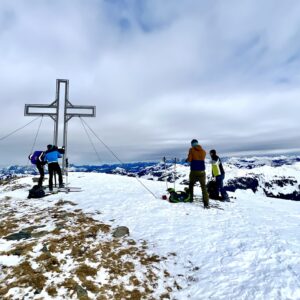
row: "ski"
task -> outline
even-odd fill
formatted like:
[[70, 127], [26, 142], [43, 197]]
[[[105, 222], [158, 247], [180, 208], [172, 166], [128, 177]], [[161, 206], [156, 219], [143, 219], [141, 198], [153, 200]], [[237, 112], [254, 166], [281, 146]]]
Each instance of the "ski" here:
[[213, 204], [209, 204], [209, 208], [213, 208], [221, 210], [225, 210], [224, 209], [217, 205]]
[[[212, 204], [210, 200], [210, 203], [208, 209], [211, 208], [222, 210], [225, 210], [217, 204]], [[194, 202], [199, 203], [203, 203], [202, 198], [198, 197], [194, 197]]]
[[73, 187], [67, 187], [62, 190], [60, 191], [65, 192], [80, 192], [83, 190], [81, 188]]
[[83, 188], [79, 187], [67, 186], [64, 187], [64, 188], [76, 190], [80, 190]]
[[54, 188], [53, 191], [51, 191], [47, 188], [46, 190], [45, 188], [45, 193], [48, 194], [56, 194], [62, 192], [60, 193], [66, 192], [64, 193], [73, 192], [81, 192], [82, 190], [81, 188], [77, 187], [64, 187], [62, 188]]

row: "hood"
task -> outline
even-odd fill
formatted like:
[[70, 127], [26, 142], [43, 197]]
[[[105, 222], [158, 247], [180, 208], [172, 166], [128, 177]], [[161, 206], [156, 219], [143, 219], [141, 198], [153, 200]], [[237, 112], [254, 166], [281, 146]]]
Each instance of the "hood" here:
[[214, 156], [211, 156], [211, 159], [214, 161], [216, 161], [220, 158], [216, 155], [212, 155]]
[[196, 146], [192, 148], [195, 149], [197, 151], [203, 151], [202, 147], [199, 145]]

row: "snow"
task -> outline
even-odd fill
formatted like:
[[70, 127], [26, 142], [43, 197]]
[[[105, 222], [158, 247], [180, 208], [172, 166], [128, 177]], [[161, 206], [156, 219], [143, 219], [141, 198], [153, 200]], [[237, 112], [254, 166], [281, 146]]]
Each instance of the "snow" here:
[[7, 256], [9, 255], [0, 255], [0, 267], [1, 265], [4, 266], [15, 266], [19, 264], [21, 259], [20, 258], [20, 257], [13, 255]]
[[12, 248], [11, 247], [12, 242], [9, 242], [5, 240], [0, 239], [0, 252], [4, 251], [8, 251]]
[[[300, 202], [284, 201], [277, 199], [267, 198], [261, 193], [254, 194], [251, 190], [239, 190], [229, 195], [237, 198], [228, 203], [211, 202], [219, 205], [222, 209], [213, 208], [205, 211], [201, 202], [172, 204], [159, 198], [165, 193], [166, 186], [164, 182], [141, 180], [158, 198], [154, 198], [135, 178], [95, 173], [69, 173], [69, 180], [72, 186], [83, 187], [83, 192], [66, 194], [62, 193], [38, 200], [32, 200], [40, 207], [47, 207], [62, 198], [76, 203], [85, 213], [96, 213], [94, 217], [114, 227], [125, 226], [129, 227], [131, 239], [146, 240], [150, 246], [149, 251], [162, 256], [174, 253], [173, 260], [168, 259], [165, 266], [170, 274], [179, 278], [177, 283], [183, 288], [171, 294], [174, 299], [300, 299]], [[300, 164], [277, 169], [278, 174], [297, 176]], [[1, 192], [1, 197], [8, 196], [24, 199], [27, 195], [26, 188], [14, 191]], [[0, 256], [0, 264], [10, 265], [18, 263], [17, 258]], [[97, 278], [102, 282], [106, 282], [106, 270], [98, 270]], [[229, 178], [232, 174], [244, 176], [246, 170], [231, 170], [227, 173]], [[269, 166], [262, 166], [265, 176], [275, 171]], [[8, 242], [0, 239], [0, 250], [10, 247]], [[19, 183], [31, 184], [31, 177], [19, 179]], [[200, 188], [196, 187], [194, 193], [200, 195]], [[180, 166], [178, 171], [185, 172]], [[256, 172], [254, 169], [246, 172]]]

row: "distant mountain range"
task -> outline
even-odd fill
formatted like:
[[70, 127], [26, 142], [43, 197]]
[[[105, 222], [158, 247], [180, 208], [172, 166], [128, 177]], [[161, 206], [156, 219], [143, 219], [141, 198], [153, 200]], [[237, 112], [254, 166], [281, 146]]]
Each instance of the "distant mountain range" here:
[[[263, 193], [268, 197], [278, 198], [292, 200], [300, 200], [300, 156], [269, 156], [267, 157], [238, 157], [224, 158], [223, 162], [226, 173], [225, 185], [228, 192], [234, 192], [239, 189], [249, 189], [256, 193]], [[69, 172], [91, 172], [102, 173], [144, 178], [144, 179], [171, 182], [175, 181], [179, 184], [187, 185], [189, 178], [189, 165], [182, 160], [175, 164], [169, 161], [165, 163], [159, 162], [138, 162], [122, 164], [106, 164], [98, 166], [92, 165], [70, 165]], [[0, 169], [0, 179], [7, 176], [16, 175], [32, 174], [33, 175], [37, 174], [37, 169], [31, 165], [29, 166], [12, 166]], [[207, 168], [208, 180], [210, 180], [210, 164], [207, 160]]]
[[[126, 174], [134, 173], [135, 174], [150, 166], [153, 166], [157, 164], [157, 162], [137, 162], [133, 163], [119, 164], [114, 164], [92, 165], [70, 165], [68, 170], [71, 172], [91, 172], [111, 174], [119, 173], [123, 173], [123, 170], [125, 170]], [[33, 175], [38, 174], [36, 167], [34, 165], [24, 166], [14, 165], [4, 168], [0, 168], [0, 176], [32, 174]], [[47, 166], [45, 170], [47, 173]]]

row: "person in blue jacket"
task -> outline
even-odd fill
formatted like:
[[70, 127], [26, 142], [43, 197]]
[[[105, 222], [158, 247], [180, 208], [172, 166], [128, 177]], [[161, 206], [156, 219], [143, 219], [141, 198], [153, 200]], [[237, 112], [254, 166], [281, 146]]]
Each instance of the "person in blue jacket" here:
[[47, 145], [47, 150], [45, 153], [44, 160], [46, 161], [48, 165], [49, 179], [49, 191], [53, 191], [53, 178], [54, 172], [58, 174], [59, 180], [59, 188], [64, 187], [63, 182], [62, 176], [62, 172], [57, 159], [61, 158], [64, 151], [62, 147], [62, 149], [58, 149], [56, 146], [52, 145]]

